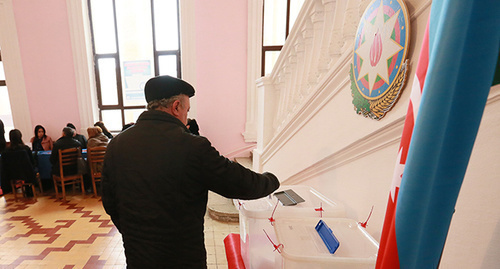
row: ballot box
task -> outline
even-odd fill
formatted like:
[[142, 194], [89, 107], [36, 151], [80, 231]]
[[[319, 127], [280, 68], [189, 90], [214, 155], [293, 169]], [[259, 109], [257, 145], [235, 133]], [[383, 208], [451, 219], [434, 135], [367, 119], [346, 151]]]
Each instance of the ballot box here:
[[[274, 268], [280, 268], [293, 269], [297, 268], [324, 269], [338, 268], [347, 269], [362, 269], [375, 268], [378, 250], [378, 242], [355, 220], [343, 218], [281, 218], [276, 220], [274, 227], [277, 239], [276, 243], [278, 250], [274, 252], [275, 258], [275, 263]], [[320, 219], [332, 235], [338, 242], [338, 248], [332, 253], [327, 245], [331, 242], [325, 242], [319, 232], [315, 229]]]
[[240, 231], [241, 253], [246, 269], [257, 269], [274, 268], [275, 264], [274, 258], [274, 250], [273, 242], [277, 242], [274, 227], [275, 220], [282, 218], [323, 217], [344, 217], [345, 213], [344, 206], [340, 203], [326, 197], [316, 190], [308, 186], [298, 185], [286, 185], [281, 187], [276, 191], [267, 197], [255, 200], [240, 200], [234, 201], [239, 209]]

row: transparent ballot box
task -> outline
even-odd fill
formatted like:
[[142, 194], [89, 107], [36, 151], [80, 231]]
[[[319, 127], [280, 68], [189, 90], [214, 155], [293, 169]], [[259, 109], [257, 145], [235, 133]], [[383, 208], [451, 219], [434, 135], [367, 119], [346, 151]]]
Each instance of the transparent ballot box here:
[[[277, 219], [274, 226], [276, 234], [277, 240], [276, 244], [279, 250], [275, 252], [275, 264], [274, 268], [285, 268], [289, 269], [300, 268], [322, 269], [339, 268], [354, 269], [375, 268], [378, 250], [378, 242], [361, 227], [355, 220], [342, 218], [289, 218], [285, 219]], [[330, 231], [338, 241], [339, 245], [333, 255], [315, 228], [320, 219], [326, 224]]]
[[246, 269], [257, 269], [274, 268], [275, 264], [274, 257], [274, 247], [272, 242], [276, 242], [276, 237], [273, 225], [275, 220], [282, 218], [325, 217], [344, 217], [345, 213], [344, 206], [340, 203], [327, 198], [316, 190], [308, 186], [298, 185], [282, 186], [272, 194], [267, 197], [255, 200], [239, 200], [235, 202], [239, 208], [241, 253]]

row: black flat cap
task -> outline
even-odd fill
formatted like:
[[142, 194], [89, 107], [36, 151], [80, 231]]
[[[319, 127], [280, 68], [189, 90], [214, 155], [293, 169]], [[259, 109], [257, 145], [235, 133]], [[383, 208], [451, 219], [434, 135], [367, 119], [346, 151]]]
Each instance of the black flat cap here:
[[155, 100], [167, 99], [180, 94], [184, 94], [190, 97], [194, 96], [195, 92], [194, 88], [188, 83], [180, 79], [165, 75], [166, 76], [159, 76], [152, 78], [146, 82], [144, 92], [145, 90], [145, 98], [148, 103]]

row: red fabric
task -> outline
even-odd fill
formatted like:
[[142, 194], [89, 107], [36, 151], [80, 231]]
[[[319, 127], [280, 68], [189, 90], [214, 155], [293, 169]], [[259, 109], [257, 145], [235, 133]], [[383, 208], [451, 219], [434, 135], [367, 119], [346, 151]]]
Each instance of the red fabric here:
[[245, 266], [241, 255], [240, 236], [239, 234], [231, 233], [224, 239], [224, 241], [226, 256], [228, 263], [228, 269], [245, 269]]
[[400, 145], [397, 162], [390, 194], [388, 201], [384, 223], [381, 238], [376, 265], [376, 269], [383, 269], [387, 268], [394, 269], [400, 268], [397, 244], [395, 221], [396, 217], [397, 199], [408, 151], [410, 144], [414, 125], [420, 103], [420, 99], [424, 85], [429, 59], [429, 20], [428, 22], [424, 36], [416, 71], [416, 75], [411, 94]]

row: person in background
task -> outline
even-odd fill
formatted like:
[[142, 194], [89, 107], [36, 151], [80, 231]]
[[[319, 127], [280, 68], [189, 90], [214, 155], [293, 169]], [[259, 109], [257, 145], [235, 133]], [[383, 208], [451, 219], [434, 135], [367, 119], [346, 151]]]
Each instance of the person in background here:
[[8, 151], [12, 151], [23, 150], [27, 152], [30, 157], [30, 160], [32, 164], [34, 164], [34, 160], [32, 152], [29, 146], [25, 145], [23, 141], [22, 140], [22, 135], [21, 131], [17, 129], [14, 129], [9, 132], [10, 145], [5, 149], [6, 153]]
[[[10, 145], [4, 150], [3, 154], [4, 158], [10, 156], [10, 161], [12, 166], [8, 177], [4, 172], [2, 178], [21, 179], [27, 182], [34, 183], [35, 181], [35, 163], [32, 152], [29, 146], [25, 145], [22, 139], [22, 135], [21, 131], [17, 129], [14, 129], [9, 132]], [[7, 184], [9, 180], [4, 180], [3, 184], [2, 189], [7, 192], [13, 191], [12, 190], [11, 186]], [[20, 154], [24, 151], [29, 158], [31, 166], [26, 166], [24, 162], [26, 157]], [[33, 196], [32, 190], [27, 187], [25, 191], [28, 197]]]
[[[74, 138], [75, 133], [75, 129], [68, 127], [64, 127], [62, 131], [62, 137], [57, 140], [53, 145], [53, 148], [50, 157], [50, 161], [52, 165], [52, 174], [60, 175], [59, 162], [59, 150], [78, 147], [82, 147], [81, 143]], [[74, 171], [72, 170], [64, 173], [72, 174], [76, 174], [76, 167], [74, 167]]]
[[2, 120], [0, 118], [0, 154], [6, 147], [5, 130], [5, 128]]
[[191, 133], [196, 134], [194, 135], [199, 135], [199, 127], [195, 119], [188, 119], [187, 123], [187, 127]]
[[[0, 154], [6, 147], [6, 142], [4, 134], [5, 134], [5, 130], [4, 125], [2, 120], [0, 118]], [[2, 185], [1, 182], [2, 182], [1, 177], [1, 172], [0, 174], [0, 196], [3, 196], [4, 194], [3, 190], [1, 186]], [[0, 160], [0, 171], [1, 171], [2, 165]]]
[[135, 123], [131, 122], [132, 123], [128, 123], [124, 125], [123, 126], [121, 132], [122, 132], [133, 126]]
[[84, 135], [80, 134], [78, 134], [75, 126], [71, 123], [67, 123], [66, 127], [69, 127], [75, 130], [75, 134], [73, 138], [78, 141], [80, 142], [82, 149], [86, 149], [87, 147], [87, 139]]
[[108, 145], [102, 174], [102, 198], [103, 206], [122, 236], [128, 268], [207, 268], [207, 257], [204, 241], [204, 218], [206, 211], [209, 190], [229, 198], [248, 199], [255, 199], [267, 196], [280, 186], [278, 179], [271, 173], [256, 173], [220, 155], [207, 138], [191, 134], [187, 128], [187, 115], [190, 108], [189, 97], [194, 96], [194, 88], [185, 81], [168, 76], [161, 76], [150, 79], [145, 86], [145, 94], [148, 110], [142, 113], [133, 127], [115, 136]]
[[95, 123], [94, 126], [100, 127], [102, 131], [102, 133], [108, 137], [110, 139], [114, 138], [113, 137], [113, 136], [108, 130], [105, 126], [103, 122], [101, 121], [99, 121]]
[[87, 148], [90, 148], [102, 146], [107, 146], [109, 141], [108, 137], [104, 135], [100, 127], [96, 126], [97, 127], [91, 127], [87, 128], [88, 135], [89, 137], [87, 145]]
[[34, 137], [32, 137], [30, 141], [32, 144], [32, 150], [35, 151], [45, 151], [52, 150], [53, 146], [53, 141], [50, 136], [48, 136], [47, 137], [45, 128], [41, 125], [37, 125], [34, 130]]

